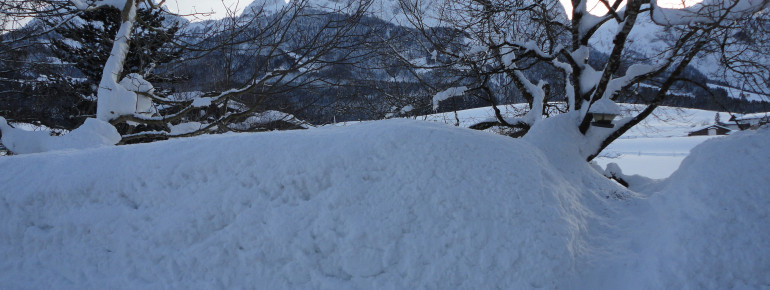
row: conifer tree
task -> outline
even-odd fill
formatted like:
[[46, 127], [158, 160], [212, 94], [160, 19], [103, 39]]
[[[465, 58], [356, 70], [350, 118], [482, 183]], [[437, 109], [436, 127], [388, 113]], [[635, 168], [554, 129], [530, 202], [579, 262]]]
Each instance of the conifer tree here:
[[[54, 77], [55, 86], [59, 88], [59, 94], [72, 94], [80, 97], [79, 104], [71, 104], [79, 117], [94, 115], [96, 111], [96, 93], [105, 62], [109, 56], [114, 36], [120, 27], [121, 11], [111, 6], [103, 6], [96, 9], [85, 11], [78, 17], [83, 21], [69, 21], [58, 27], [50, 37], [50, 50], [63, 63], [71, 65], [75, 70], [74, 74], [81, 77], [72, 78], [73, 73], [58, 69], [58, 75]], [[155, 84], [173, 80], [173, 77], [158, 72], [157, 66], [171, 62], [181, 55], [181, 49], [173, 47], [172, 41], [179, 31], [179, 23], [167, 21], [163, 10], [140, 9], [138, 11], [139, 25], [135, 26], [129, 52], [121, 77], [131, 73], [137, 73]], [[55, 20], [49, 19], [47, 24], [52, 25]]]

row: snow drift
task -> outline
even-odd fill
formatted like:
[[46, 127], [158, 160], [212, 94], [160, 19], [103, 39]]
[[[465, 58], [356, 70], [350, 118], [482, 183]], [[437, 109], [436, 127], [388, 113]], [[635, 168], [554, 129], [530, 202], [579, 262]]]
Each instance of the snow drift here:
[[770, 134], [770, 128], [740, 132], [727, 137], [712, 138], [695, 147], [671, 177], [661, 182], [648, 184], [638, 189], [642, 194], [641, 198], [624, 200], [612, 218], [613, 224], [604, 232], [594, 232], [590, 234], [609, 240], [601, 252], [594, 253], [589, 264], [581, 270], [581, 281], [576, 283], [588, 289], [761, 289], [770, 287], [770, 250]]
[[757, 289], [770, 287], [770, 205], [770, 128], [765, 127], [757, 132], [749, 131], [737, 133], [727, 138], [719, 138], [707, 141], [696, 147], [658, 193], [653, 193], [650, 200], [654, 215], [651, 220], [659, 221], [657, 227], [650, 230], [654, 237], [649, 242], [653, 251], [658, 253], [651, 266], [660, 269], [660, 273], [666, 273], [659, 279], [651, 279], [653, 288], [704, 289]]
[[530, 137], [520, 140], [425, 122], [393, 120], [291, 132], [206, 136], [146, 144], [0, 158], [0, 288], [209, 288], [318, 289], [429, 288], [433, 289], [626, 288], [759, 288], [768, 286], [770, 222], [768, 215], [770, 179], [770, 129], [717, 139], [696, 148], [670, 180], [648, 185], [645, 193], [637, 195], [610, 182], [580, 159], [580, 144], [563, 145], [577, 134], [569, 118], [550, 118], [536, 124]]
[[424, 122], [402, 120], [368, 123], [345, 128], [327, 128], [308, 131], [207, 136], [149, 144], [1, 158], [0, 163], [0, 221], [0, 288], [229, 288], [246, 285], [272, 289], [283, 288], [508, 288], [557, 287], [572, 271], [573, 259], [579, 255], [582, 220], [575, 201], [580, 190], [566, 182], [534, 146], [505, 137]]

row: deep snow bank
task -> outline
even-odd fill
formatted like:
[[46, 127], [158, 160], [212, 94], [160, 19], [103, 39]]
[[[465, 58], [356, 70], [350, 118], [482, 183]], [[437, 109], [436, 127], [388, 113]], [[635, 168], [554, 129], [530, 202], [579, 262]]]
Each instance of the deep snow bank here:
[[593, 262], [581, 269], [579, 285], [587, 289], [762, 289], [770, 287], [770, 205], [770, 128], [757, 131], [739, 132], [727, 137], [712, 138], [695, 147], [676, 172], [669, 178], [659, 183], [651, 183], [641, 188], [642, 198], [629, 199], [621, 203], [615, 216], [606, 218], [614, 224], [602, 232], [592, 232], [591, 235], [606, 237], [614, 242], [605, 244], [603, 250], [592, 255]]
[[647, 280], [656, 288], [663, 286], [670, 289], [757, 289], [770, 287], [770, 128], [766, 127], [757, 131], [739, 132], [727, 138], [715, 138], [695, 147], [676, 172], [668, 179], [659, 192], [654, 192], [649, 201], [659, 225], [651, 229], [650, 252], [658, 253], [651, 266], [658, 269], [659, 278]]
[[438, 289], [566, 287], [574, 270], [575, 260], [585, 248], [586, 210], [580, 203], [582, 189], [567, 181], [536, 147], [510, 138], [423, 122], [396, 120], [309, 131], [208, 136], [148, 144], [0, 158], [0, 288], [132, 288], [161, 287], [184, 288], [227, 288], [238, 287], [313, 289], [324, 288], [434, 288]]
[[669, 180], [642, 187], [641, 195], [621, 189], [588, 167], [582, 158], [580, 136], [568, 115], [538, 122], [529, 136], [521, 140], [423, 122], [395, 120], [293, 132], [207, 136], [149, 144], [0, 157], [0, 289], [33, 288], [233, 288], [294, 289], [343, 288], [525, 289], [538, 287], [570, 289], [697, 289], [760, 288], [770, 286], [767, 272], [770, 267], [770, 128], [711, 140], [695, 148]]

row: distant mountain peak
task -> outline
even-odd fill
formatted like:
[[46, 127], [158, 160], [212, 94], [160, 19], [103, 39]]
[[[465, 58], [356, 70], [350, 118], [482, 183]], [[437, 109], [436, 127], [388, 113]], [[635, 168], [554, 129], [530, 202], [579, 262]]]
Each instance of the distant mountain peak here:
[[283, 7], [287, 5], [287, 2], [284, 0], [255, 0], [245, 8], [242, 15], [246, 16], [251, 15], [259, 14], [261, 10], [263, 13], [272, 14], [283, 9]]

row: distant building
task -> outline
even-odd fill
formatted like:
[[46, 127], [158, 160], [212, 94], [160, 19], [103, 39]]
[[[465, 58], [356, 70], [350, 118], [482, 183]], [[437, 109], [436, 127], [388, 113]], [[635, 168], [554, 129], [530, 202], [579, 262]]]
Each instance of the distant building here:
[[728, 127], [716, 124], [711, 125], [707, 126], [688, 133], [688, 136], [707, 136], [726, 135], [730, 134], [732, 130]]
[[763, 125], [770, 123], [770, 113], [756, 113], [752, 114], [736, 115], [730, 118], [730, 122], [736, 124], [741, 130], [752, 129], [756, 129]]
[[741, 130], [740, 125], [735, 122], [730, 122], [724, 123], [720, 122], [716, 124], [718, 125], [727, 128], [733, 131], [739, 131]]

